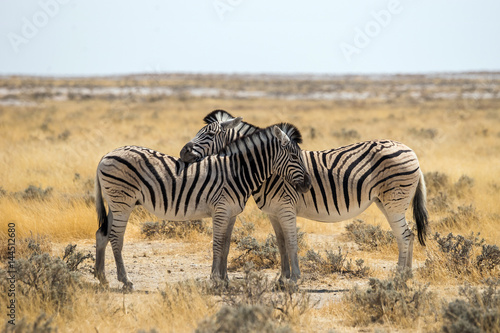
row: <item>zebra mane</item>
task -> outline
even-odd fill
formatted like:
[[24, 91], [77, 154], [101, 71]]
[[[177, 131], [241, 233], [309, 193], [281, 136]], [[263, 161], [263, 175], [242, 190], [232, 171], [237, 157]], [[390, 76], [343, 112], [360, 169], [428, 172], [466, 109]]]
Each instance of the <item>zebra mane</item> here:
[[[224, 110], [218, 109], [208, 114], [203, 120], [207, 125], [216, 122], [222, 122], [230, 120], [235, 118], [231, 114]], [[257, 126], [251, 124], [244, 121], [242, 121], [236, 128], [239, 133], [243, 136], [245, 136], [254, 132], [262, 129]]]
[[292, 124], [284, 122], [282, 123], [276, 124], [269, 127], [267, 128], [270, 128], [274, 126], [278, 126], [290, 139], [291, 141], [296, 143], [297, 144], [301, 144], [302, 142], [302, 136], [300, 132], [297, 127], [296, 127]]
[[220, 122], [230, 120], [235, 118], [230, 114], [226, 111], [221, 109], [217, 109], [209, 113], [203, 120], [206, 124], [208, 124], [219, 121]]
[[294, 144], [298, 144], [302, 143], [302, 137], [300, 132], [294, 125], [287, 123], [279, 123], [265, 128], [257, 128], [257, 131], [253, 133], [240, 137], [234, 141], [231, 142], [218, 153], [219, 156], [224, 155], [229, 155], [235, 146], [239, 146], [239, 142], [242, 141], [246, 142], [248, 144], [253, 144], [253, 140], [248, 139], [254, 135], [260, 136], [260, 133], [266, 133], [266, 135], [271, 132], [273, 127], [276, 126], [280, 128], [283, 132], [287, 134], [287, 135]]

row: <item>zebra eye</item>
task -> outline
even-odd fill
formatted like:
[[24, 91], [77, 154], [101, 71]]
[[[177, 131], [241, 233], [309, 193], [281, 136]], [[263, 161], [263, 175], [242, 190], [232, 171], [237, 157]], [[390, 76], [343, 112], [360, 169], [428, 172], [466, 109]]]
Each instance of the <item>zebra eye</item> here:
[[293, 161], [297, 161], [299, 160], [299, 156], [297, 154], [293, 153], [291, 153], [291, 158]]

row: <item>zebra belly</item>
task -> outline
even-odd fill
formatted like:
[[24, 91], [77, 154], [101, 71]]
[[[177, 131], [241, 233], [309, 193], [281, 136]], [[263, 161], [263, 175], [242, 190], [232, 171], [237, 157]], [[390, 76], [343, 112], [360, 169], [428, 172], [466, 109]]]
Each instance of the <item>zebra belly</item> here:
[[297, 216], [316, 221], [321, 222], [331, 223], [344, 221], [348, 219], [353, 218], [357, 216], [367, 209], [374, 201], [367, 201], [365, 202], [361, 202], [361, 205], [350, 208], [349, 211], [339, 208], [340, 214], [335, 210], [329, 210], [328, 212], [324, 209], [320, 209], [316, 210], [315, 206], [309, 206], [297, 205]]
[[297, 207], [297, 216], [316, 221], [320, 222], [324, 222], [331, 223], [344, 221], [353, 218], [357, 216], [366, 210], [374, 201], [368, 201], [366, 202], [362, 202], [360, 206], [352, 207], [349, 211], [340, 209], [340, 215], [336, 210], [327, 212], [326, 210], [322, 209], [315, 210], [317, 209], [311, 206], [307, 207]]
[[207, 204], [202, 204], [195, 208], [193, 207], [187, 207], [179, 206], [178, 210], [176, 206], [172, 207], [168, 207], [166, 212], [164, 211], [163, 206], [154, 208], [151, 203], [146, 203], [142, 205], [146, 210], [160, 219], [164, 219], [174, 221], [184, 221], [205, 218], [212, 217], [212, 211]]
[[[340, 214], [335, 208], [327, 210], [323, 207], [317, 207], [312, 204], [305, 205], [305, 203], [300, 201], [294, 206], [290, 204], [284, 204], [277, 201], [271, 202], [272, 203], [261, 208], [261, 210], [270, 215], [276, 216], [278, 212], [288, 212], [292, 211], [296, 212], [296, 216], [320, 222], [331, 223], [344, 221], [357, 216], [367, 209], [375, 200], [370, 201], [365, 201], [358, 205], [351, 207], [348, 211], [344, 206], [343, 208], [339, 207]], [[283, 205], [288, 205], [290, 208], [283, 207]]]

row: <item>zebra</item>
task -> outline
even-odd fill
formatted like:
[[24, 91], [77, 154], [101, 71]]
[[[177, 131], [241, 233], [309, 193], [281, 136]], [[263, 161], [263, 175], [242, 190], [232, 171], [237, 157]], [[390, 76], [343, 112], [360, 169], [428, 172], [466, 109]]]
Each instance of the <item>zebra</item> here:
[[[237, 215], [242, 212], [247, 201], [253, 192], [268, 178], [275, 173], [280, 175], [297, 191], [301, 193], [310, 189], [310, 179], [298, 145], [301, 141], [300, 131], [291, 124], [281, 123], [252, 133], [236, 140], [224, 147], [218, 154], [188, 165], [179, 159], [147, 148], [136, 146], [127, 146], [118, 148], [103, 156], [97, 167], [95, 187], [99, 227], [96, 233], [96, 276], [103, 286], [108, 286], [104, 269], [105, 251], [108, 241], [111, 243], [117, 269], [118, 280], [124, 284], [123, 289], [128, 290], [133, 288], [132, 282], [128, 279], [121, 253], [126, 226], [131, 212], [136, 205], [141, 205], [159, 218], [180, 221], [211, 217], [213, 221], [213, 261], [211, 275], [212, 280], [228, 280], [227, 271], [227, 258], [231, 233]], [[109, 205], [107, 216], [103, 200]]]
[[[411, 203], [413, 204], [413, 215], [417, 227], [418, 239], [421, 245], [425, 246], [428, 221], [428, 215], [426, 207], [426, 187], [416, 154], [404, 144], [389, 140], [372, 140], [323, 151], [301, 151], [311, 176], [312, 188], [306, 193], [298, 193], [278, 176], [274, 174], [252, 194], [257, 206], [268, 215], [275, 232], [281, 257], [281, 282], [286, 278], [296, 282], [300, 277], [297, 251], [296, 216], [322, 222], [339, 222], [357, 216], [365, 210], [374, 202], [385, 216], [396, 238], [399, 252], [398, 267], [407, 267], [411, 269], [412, 264], [414, 235], [407, 223], [405, 214]], [[246, 134], [260, 129], [232, 116], [224, 110], [215, 110], [203, 118], [206, 124], [190, 142], [181, 150], [181, 159], [185, 161], [197, 160], [214, 153], [227, 142], [228, 138], [236, 138], [240, 129]]]

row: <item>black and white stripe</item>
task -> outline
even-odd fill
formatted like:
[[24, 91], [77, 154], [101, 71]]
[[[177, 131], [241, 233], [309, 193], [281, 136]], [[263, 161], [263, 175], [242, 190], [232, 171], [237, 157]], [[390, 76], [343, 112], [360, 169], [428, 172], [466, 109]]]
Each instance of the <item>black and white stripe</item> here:
[[[425, 185], [416, 154], [404, 144], [389, 140], [374, 140], [323, 151], [302, 151], [302, 156], [310, 173], [312, 185], [310, 192], [300, 194], [278, 176], [273, 175], [253, 194], [258, 207], [268, 214], [275, 230], [280, 249], [282, 261], [282, 277], [290, 277], [295, 280], [300, 276], [297, 253], [296, 215], [321, 222], [339, 222], [358, 215], [375, 202], [386, 217], [398, 242], [399, 253], [398, 266], [411, 267], [414, 236], [408, 225], [404, 215], [412, 202], [420, 244], [425, 245], [427, 218], [427, 211], [425, 207]], [[218, 133], [212, 133], [210, 139], [203, 135], [203, 128], [196, 137], [191, 140], [194, 148], [207, 153], [217, 153], [217, 146], [210, 143], [219, 140]], [[218, 116], [209, 119], [215, 122], [228, 122], [235, 118], [228, 113], [218, 109]], [[258, 132], [259, 128], [254, 126], [253, 130]], [[235, 126], [233, 130], [237, 132], [239, 127]], [[290, 261], [292, 265], [292, 272], [290, 272]], [[246, 127], [245, 133], [250, 132]]]
[[[209, 217], [213, 217], [213, 254], [212, 279], [227, 279], [226, 260], [229, 249], [229, 239], [236, 216], [242, 211], [249, 197], [271, 175], [278, 174], [301, 191], [309, 190], [310, 183], [297, 141], [294, 137], [298, 131], [293, 125], [281, 124], [255, 132], [251, 135], [240, 138], [227, 145], [216, 155], [188, 165], [181, 160], [147, 148], [132, 146], [119, 148], [105, 155], [98, 165], [96, 179], [96, 205], [100, 227], [96, 234], [96, 274], [102, 284], [107, 284], [104, 271], [104, 255], [107, 242], [111, 243], [117, 267], [118, 280], [124, 283], [124, 288], [130, 288], [132, 284], [127, 277], [121, 253], [125, 229], [131, 212], [136, 205], [142, 205], [150, 212], [163, 219], [181, 221]], [[108, 204], [108, 212], [107, 216], [104, 206], [103, 197]]]

